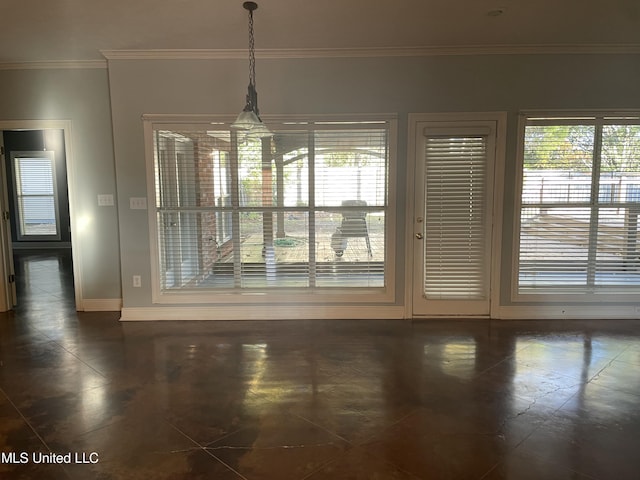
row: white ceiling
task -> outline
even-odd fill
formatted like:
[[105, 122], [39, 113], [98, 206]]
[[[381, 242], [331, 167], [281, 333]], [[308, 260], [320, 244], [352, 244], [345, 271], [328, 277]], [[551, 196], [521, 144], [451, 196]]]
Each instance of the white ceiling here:
[[[542, 45], [623, 45], [640, 46], [640, 0], [258, 0], [259, 7], [255, 14], [256, 49], [396, 47], [418, 47]], [[161, 49], [247, 49], [247, 13], [242, 7], [242, 0], [0, 0], [0, 63], [83, 60], [101, 60], [100, 50]], [[493, 16], [487, 14], [494, 9], [504, 9], [503, 15]]]

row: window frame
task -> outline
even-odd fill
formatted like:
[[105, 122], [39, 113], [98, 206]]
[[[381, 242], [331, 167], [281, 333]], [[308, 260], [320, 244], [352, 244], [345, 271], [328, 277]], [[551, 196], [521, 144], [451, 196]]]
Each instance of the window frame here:
[[[13, 175], [13, 195], [16, 208], [16, 237], [18, 241], [59, 241], [61, 238], [61, 227], [59, 207], [59, 195], [57, 183], [57, 172], [56, 167], [55, 152], [51, 150], [43, 151], [17, 151], [11, 152], [11, 159]], [[18, 193], [22, 190], [19, 178], [20, 173], [19, 162], [21, 158], [47, 160], [51, 168], [51, 178], [52, 194], [46, 196], [52, 198], [53, 202], [53, 208], [56, 232], [55, 234], [31, 234], [23, 233], [23, 228], [25, 221], [23, 217], [24, 213], [21, 204], [21, 199], [26, 197], [35, 196], [44, 196], [46, 195], [26, 195]]]
[[420, 313], [414, 303], [415, 297], [414, 281], [416, 220], [422, 207], [416, 200], [415, 170], [423, 132], [419, 125], [425, 123], [434, 128], [462, 129], [490, 123], [495, 131], [493, 177], [489, 180], [493, 183], [492, 196], [486, 200], [491, 203], [492, 216], [490, 249], [489, 318], [500, 318], [503, 270], [503, 234], [505, 169], [506, 157], [508, 115], [506, 111], [488, 111], [484, 112], [411, 113], [408, 116], [408, 162], [406, 194], [407, 207], [403, 217], [405, 224], [405, 247], [406, 251], [405, 274], [405, 318], [455, 316], [470, 315], [458, 312], [436, 312]]
[[[510, 298], [512, 303], [519, 304], [529, 303], [534, 304], [546, 303], [570, 304], [627, 303], [631, 304], [638, 303], [639, 291], [615, 291], [618, 286], [607, 287], [601, 286], [589, 292], [584, 291], [573, 293], [550, 293], [550, 289], [538, 292], [531, 292], [521, 293], [519, 289], [521, 216], [523, 205], [522, 201], [524, 173], [525, 131], [529, 120], [545, 122], [549, 124], [558, 125], [566, 124], [575, 125], [578, 119], [581, 125], [603, 125], [610, 124], [609, 120], [624, 123], [640, 124], [640, 110], [607, 110], [524, 110], [519, 112], [517, 129], [517, 150], [515, 166], [514, 210], [513, 214], [511, 274], [510, 289]], [[601, 202], [599, 194], [598, 202]]]
[[235, 290], [231, 289], [222, 289], [218, 291], [211, 289], [180, 291], [162, 291], [160, 283], [160, 273], [159, 256], [161, 252], [158, 237], [158, 224], [156, 208], [156, 193], [154, 159], [154, 131], [159, 129], [188, 128], [200, 129], [207, 124], [229, 125], [235, 119], [227, 115], [179, 115], [145, 114], [142, 118], [144, 132], [149, 232], [150, 238], [151, 284], [152, 304], [208, 304], [231, 305], [240, 303], [248, 306], [274, 303], [299, 304], [362, 304], [391, 304], [396, 301], [396, 226], [398, 219], [396, 208], [397, 182], [397, 116], [393, 114], [335, 115], [263, 115], [264, 123], [301, 124], [315, 122], [322, 122], [348, 125], [352, 123], [369, 123], [373, 125], [385, 122], [388, 126], [387, 193], [385, 244], [385, 261], [384, 265], [385, 283], [384, 287], [359, 287], [350, 289], [330, 287], [296, 288], [264, 288]]

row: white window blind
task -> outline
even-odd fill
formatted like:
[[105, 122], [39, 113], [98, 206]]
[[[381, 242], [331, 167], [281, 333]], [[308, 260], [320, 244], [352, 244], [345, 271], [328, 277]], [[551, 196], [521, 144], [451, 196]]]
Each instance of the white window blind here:
[[388, 176], [388, 122], [360, 123], [294, 123], [268, 126], [275, 136], [261, 139], [248, 138], [221, 125], [191, 125], [184, 127], [154, 124], [155, 177], [159, 278], [161, 291], [196, 290], [231, 290], [277, 288], [356, 288], [385, 286], [385, 247]]
[[525, 124], [520, 215], [518, 293], [609, 293], [637, 291], [640, 287], [640, 246], [638, 242], [638, 217], [640, 213], [640, 123], [636, 118], [593, 117], [587, 118], [559, 119], [528, 119]]
[[25, 239], [42, 237], [45, 238], [59, 238], [58, 218], [56, 204], [56, 191], [54, 161], [53, 152], [45, 151], [43, 152], [30, 152], [22, 153], [16, 152], [13, 156], [15, 191], [18, 214], [18, 238]]
[[488, 276], [486, 235], [487, 181], [487, 135], [468, 134], [433, 136], [427, 134], [424, 153], [425, 165], [425, 222], [424, 293], [427, 299], [484, 299], [488, 294]]

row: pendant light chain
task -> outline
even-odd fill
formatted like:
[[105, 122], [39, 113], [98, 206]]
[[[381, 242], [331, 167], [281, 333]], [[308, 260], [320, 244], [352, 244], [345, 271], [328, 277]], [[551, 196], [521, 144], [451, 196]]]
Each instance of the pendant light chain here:
[[254, 31], [253, 10], [249, 10], [249, 79], [250, 83], [255, 87], [256, 83], [255, 72], [255, 48]]
[[249, 29], [249, 83], [247, 91], [246, 102], [244, 109], [238, 116], [235, 122], [231, 123], [231, 128], [247, 132], [245, 136], [256, 138], [265, 138], [273, 135], [263, 123], [259, 113], [256, 86], [255, 46], [253, 12], [259, 7], [255, 2], [249, 1], [245, 1], [242, 6], [249, 12], [249, 19], [248, 23]]

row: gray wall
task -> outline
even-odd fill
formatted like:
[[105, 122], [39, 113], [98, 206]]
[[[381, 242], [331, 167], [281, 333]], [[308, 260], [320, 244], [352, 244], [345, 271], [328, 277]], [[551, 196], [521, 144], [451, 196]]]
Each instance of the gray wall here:
[[108, 75], [106, 69], [28, 69], [24, 70], [0, 70], [0, 121], [30, 120], [68, 120], [72, 122], [71, 151], [75, 184], [69, 186], [76, 191], [76, 222], [84, 224], [84, 228], [78, 228], [77, 242], [72, 247], [80, 250], [82, 287], [84, 299], [117, 299], [121, 297], [120, 273], [120, 259], [116, 207], [98, 207], [97, 194], [116, 193], [109, 95]]
[[[503, 230], [501, 304], [509, 304], [516, 148], [518, 111], [531, 109], [640, 109], [640, 55], [488, 55], [390, 58], [257, 59], [257, 83], [262, 114], [379, 113], [397, 113], [399, 120], [398, 168], [398, 191], [406, 191], [407, 113], [508, 111], [508, 129]], [[234, 114], [242, 108], [246, 86], [246, 62], [239, 60], [110, 60], [109, 65], [119, 201], [127, 203], [130, 196], [146, 196], [143, 135], [141, 115], [153, 113], [168, 114]], [[142, 289], [132, 289], [125, 280], [123, 289], [125, 306], [149, 306], [151, 301], [149, 282], [148, 224], [143, 212], [120, 209], [120, 220], [123, 279], [140, 272], [145, 280]], [[404, 226], [398, 224], [398, 302], [403, 298]], [[405, 197], [398, 197], [398, 219], [403, 219]]]
[[[146, 211], [128, 209], [129, 197], [147, 196], [141, 114], [236, 114], [243, 106], [247, 80], [246, 60], [110, 60], [108, 69], [54, 69], [0, 70], [0, 120], [72, 120], [72, 149], [76, 199], [76, 221], [88, 222], [78, 235], [74, 248], [81, 248], [82, 287], [85, 299], [112, 299], [122, 296], [125, 306], [151, 306], [149, 237]], [[528, 109], [640, 109], [640, 55], [492, 55], [484, 56], [456, 56], [346, 59], [342, 58], [258, 60], [257, 68], [261, 110], [265, 114], [397, 113], [399, 119], [398, 190], [406, 191], [407, 113], [505, 111], [509, 114], [503, 231], [502, 304], [508, 304], [509, 292], [517, 126], [517, 112]], [[397, 227], [398, 303], [403, 299], [404, 226]], [[97, 207], [97, 194], [117, 193], [118, 207]], [[130, 279], [134, 272], [143, 275], [143, 288], [132, 289]], [[398, 197], [398, 220], [403, 221], [405, 197]]]

